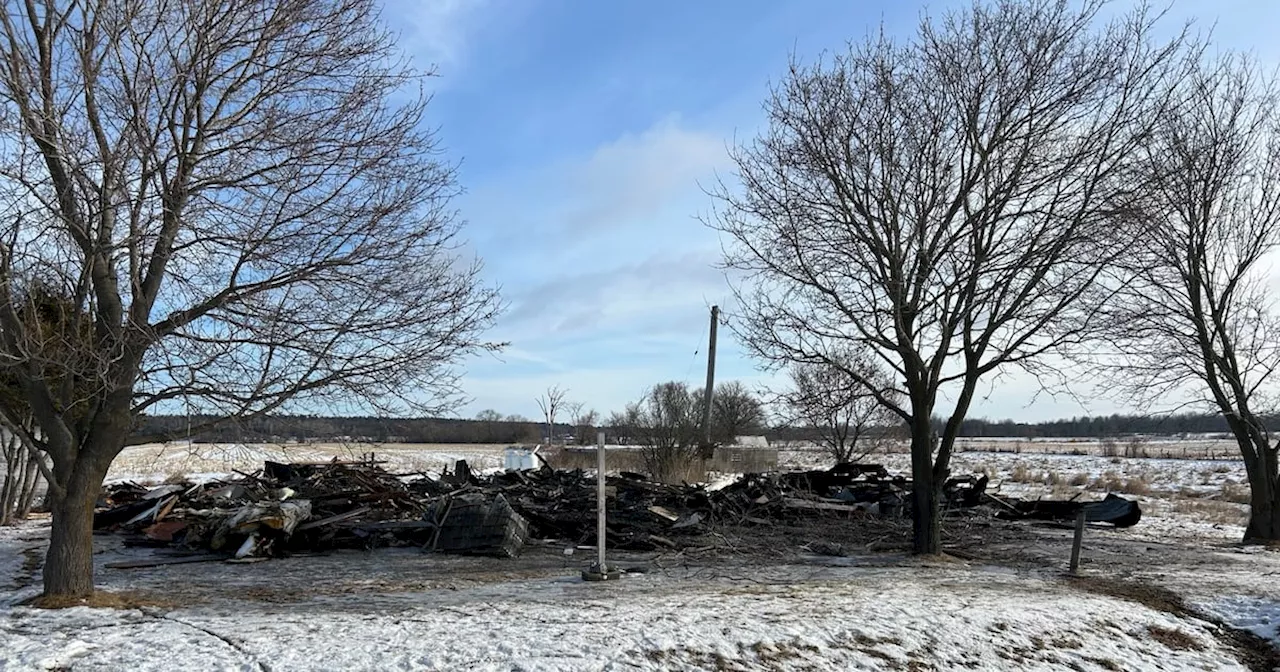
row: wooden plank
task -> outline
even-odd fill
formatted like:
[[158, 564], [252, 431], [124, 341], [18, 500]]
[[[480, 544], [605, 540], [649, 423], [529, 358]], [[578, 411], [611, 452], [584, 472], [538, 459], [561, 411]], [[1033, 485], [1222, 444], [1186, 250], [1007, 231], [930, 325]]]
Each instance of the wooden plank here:
[[347, 512], [331, 516], [321, 519], [309, 521], [300, 525], [296, 529], [298, 532], [348, 520], [372, 511], [370, 506], [363, 506]]
[[821, 501], [813, 501], [790, 498], [785, 498], [783, 501], [784, 507], [792, 509], [803, 509], [848, 512], [859, 511], [857, 507], [845, 504], [837, 504]]
[[1010, 512], [1016, 515], [1022, 515], [1023, 512], [1011, 504], [989, 492], [983, 493], [983, 497], [995, 503]]
[[671, 522], [679, 520], [680, 516], [669, 510], [664, 507], [655, 505], [648, 508], [649, 511], [654, 514]]

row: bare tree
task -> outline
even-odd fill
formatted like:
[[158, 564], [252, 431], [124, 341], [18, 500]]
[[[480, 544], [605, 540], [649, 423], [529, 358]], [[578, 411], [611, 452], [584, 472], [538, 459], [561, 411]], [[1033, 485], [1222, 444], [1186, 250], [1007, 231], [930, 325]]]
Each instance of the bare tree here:
[[1263, 418], [1278, 411], [1275, 373], [1280, 365], [1280, 316], [1274, 311], [1273, 288], [1268, 285], [1268, 257], [1280, 247], [1280, 94], [1276, 79], [1245, 57], [1228, 56], [1194, 64], [1192, 72], [1179, 78], [1175, 96], [1138, 152], [1131, 182], [1142, 187], [1136, 219], [1144, 232], [1141, 245], [1121, 263], [1121, 296], [1112, 315], [1115, 328], [1107, 333], [1123, 354], [1119, 367], [1109, 358], [1103, 365], [1115, 387], [1144, 403], [1188, 402], [1221, 411], [1239, 447], [1251, 486], [1251, 515], [1244, 536], [1246, 541], [1280, 540], [1280, 473], [1277, 466], [1277, 448]]
[[580, 445], [592, 445], [596, 440], [596, 426], [600, 420], [600, 414], [593, 409], [582, 411], [582, 404], [576, 404], [572, 414], [576, 441]]
[[[456, 254], [458, 224], [447, 204], [457, 189], [452, 168], [439, 162], [437, 141], [423, 126], [422, 74], [403, 66], [372, 0], [193, 0], [189, 2], [36, 0], [8, 7], [0, 19], [0, 202], [6, 212], [0, 228], [0, 351], [4, 372], [16, 379], [41, 435], [25, 437], [51, 458], [50, 499], [54, 522], [43, 582], [47, 597], [92, 594], [91, 508], [112, 460], [126, 444], [166, 438], [133, 435], [137, 414], [185, 401], [210, 423], [274, 411], [338, 405], [382, 411], [440, 412], [456, 402], [456, 359], [489, 345], [477, 339], [499, 308], [495, 292], [480, 285], [477, 264], [461, 263]], [[67, 331], [49, 335], [22, 314], [32, 278], [72, 298]], [[60, 338], [67, 358], [44, 357], [41, 342]]]
[[[789, 367], [790, 389], [778, 394], [778, 400], [789, 423], [810, 429], [816, 433], [820, 445], [837, 463], [857, 461], [871, 453], [892, 435], [891, 428], [901, 423], [901, 418], [881, 402], [880, 398], [896, 399], [893, 382], [866, 357], [833, 353], [833, 357], [841, 362], [839, 367], [823, 362], [793, 364]], [[858, 380], [846, 373], [850, 370], [862, 371], [861, 379], [870, 383], [880, 390], [879, 395], [870, 393]]]
[[621, 412], [617, 411], [611, 412], [609, 417], [605, 422], [605, 426], [612, 436], [613, 441], [621, 443], [633, 443], [637, 440], [642, 414], [640, 403], [629, 403]]
[[[733, 152], [741, 188], [721, 187], [710, 224], [727, 238], [726, 265], [745, 279], [738, 288], [739, 314], [732, 327], [751, 353], [774, 365], [817, 364], [838, 368], [902, 419], [911, 433], [915, 552], [936, 553], [941, 548], [938, 506], [956, 435], [974, 397], [979, 379], [1014, 365], [1042, 375], [1046, 368], [1037, 358], [1079, 338], [1092, 317], [1081, 298], [1095, 290], [1102, 265], [1124, 248], [1105, 214], [1111, 193], [1122, 188], [1119, 165], [1140, 143], [1146, 111], [1160, 94], [1154, 80], [1171, 60], [1177, 44], [1151, 46], [1151, 18], [1140, 12], [1100, 26], [1101, 0], [999, 0], [922, 21], [914, 41], [900, 44], [876, 36], [814, 66], [795, 65], [767, 102], [768, 131]], [[838, 354], [852, 348], [866, 351], [891, 373], [898, 396], [889, 396], [879, 381], [842, 363]], [[939, 436], [929, 422], [936, 412], [947, 418]]]
[[[739, 381], [729, 381], [717, 385], [712, 403], [712, 436], [715, 443], [723, 445], [732, 444], [738, 436], [760, 431], [765, 423], [765, 416], [762, 404], [750, 390]], [[702, 397], [701, 391], [697, 394]]]
[[657, 480], [670, 481], [681, 478], [700, 458], [700, 425], [703, 405], [700, 394], [690, 390], [685, 383], [673, 381], [656, 385], [648, 391], [642, 401], [627, 408], [628, 421], [633, 422], [634, 438], [641, 447], [646, 470]]
[[547, 389], [545, 393], [535, 399], [543, 414], [547, 427], [547, 440], [549, 444], [555, 444], [555, 430], [556, 418], [569, 402], [566, 400], [567, 390], [561, 388], [556, 384]]

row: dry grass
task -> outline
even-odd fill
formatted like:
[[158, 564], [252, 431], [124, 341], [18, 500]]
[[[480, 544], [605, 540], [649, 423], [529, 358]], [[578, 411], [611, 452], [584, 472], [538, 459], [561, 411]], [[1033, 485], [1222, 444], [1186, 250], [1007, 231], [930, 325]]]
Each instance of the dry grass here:
[[[539, 452], [552, 468], [574, 470], [572, 469], [594, 470], [597, 465], [596, 449], [592, 447], [581, 448], [565, 447], [555, 447]], [[642, 454], [638, 451], [610, 449], [606, 451], [606, 470], [611, 471], [629, 471], [636, 472], [643, 471], [643, 463]]]
[[1236, 525], [1244, 525], [1248, 519], [1247, 511], [1239, 504], [1218, 500], [1199, 498], [1185, 498], [1173, 500], [1173, 511], [1193, 516], [1207, 522]]
[[1221, 492], [1220, 499], [1226, 502], [1230, 502], [1238, 504], [1251, 504], [1251, 488], [1246, 484], [1238, 484], [1230, 482], [1225, 482], [1221, 487]]
[[117, 592], [95, 591], [92, 595], [85, 597], [37, 596], [24, 602], [25, 606], [44, 609], [62, 609], [83, 606], [97, 608], [122, 609], [140, 609], [146, 607], [175, 608], [182, 605], [173, 600], [143, 593], [128, 591]]
[[[557, 469], [572, 469], [595, 470], [597, 463], [597, 456], [595, 447], [577, 448], [556, 447], [540, 453], [550, 466]], [[673, 464], [668, 470], [665, 480], [670, 483], [694, 483], [706, 481], [708, 466], [704, 460], [693, 459]], [[607, 453], [606, 469], [610, 472], [624, 471], [642, 473], [648, 473], [642, 451], [609, 449]]]
[[1079, 487], [1087, 485], [1089, 481], [1088, 473], [1075, 473], [1068, 482], [1069, 485]]
[[1196, 637], [1177, 629], [1163, 627], [1155, 624], [1147, 625], [1147, 630], [1151, 637], [1171, 650], [1180, 651], [1200, 651], [1206, 647]]
[[1014, 467], [1009, 476], [1009, 480], [1019, 483], [1038, 483], [1042, 481], [1043, 477], [1040, 472], [1028, 468], [1024, 465], [1019, 464]]
[[1093, 489], [1141, 496], [1151, 495], [1151, 487], [1144, 477], [1122, 478], [1114, 471], [1107, 471], [1092, 482], [1089, 487]]

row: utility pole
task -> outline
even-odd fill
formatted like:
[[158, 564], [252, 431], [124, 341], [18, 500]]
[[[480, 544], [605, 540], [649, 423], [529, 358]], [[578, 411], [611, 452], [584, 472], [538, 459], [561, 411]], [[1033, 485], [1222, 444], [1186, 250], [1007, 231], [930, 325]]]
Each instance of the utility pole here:
[[710, 458], [713, 444], [712, 437], [712, 406], [714, 383], [716, 346], [719, 311], [718, 306], [712, 305], [711, 314], [706, 383], [704, 394], [704, 415], [703, 420], [704, 442], [706, 457]]

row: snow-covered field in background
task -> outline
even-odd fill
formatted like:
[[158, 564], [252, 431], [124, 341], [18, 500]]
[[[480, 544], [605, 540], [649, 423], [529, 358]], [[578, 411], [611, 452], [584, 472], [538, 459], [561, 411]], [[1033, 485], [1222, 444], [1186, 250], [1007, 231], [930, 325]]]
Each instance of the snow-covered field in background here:
[[233, 474], [235, 470], [250, 472], [260, 469], [264, 461], [293, 462], [327, 461], [333, 459], [354, 460], [370, 454], [393, 473], [427, 472], [437, 474], [460, 459], [466, 459], [473, 470], [483, 472], [503, 467], [505, 444], [354, 444], [331, 443], [297, 444], [215, 444], [174, 442], [127, 447], [114, 461], [108, 476], [108, 481], [158, 482], [170, 477], [185, 477], [189, 479], [212, 478]]

